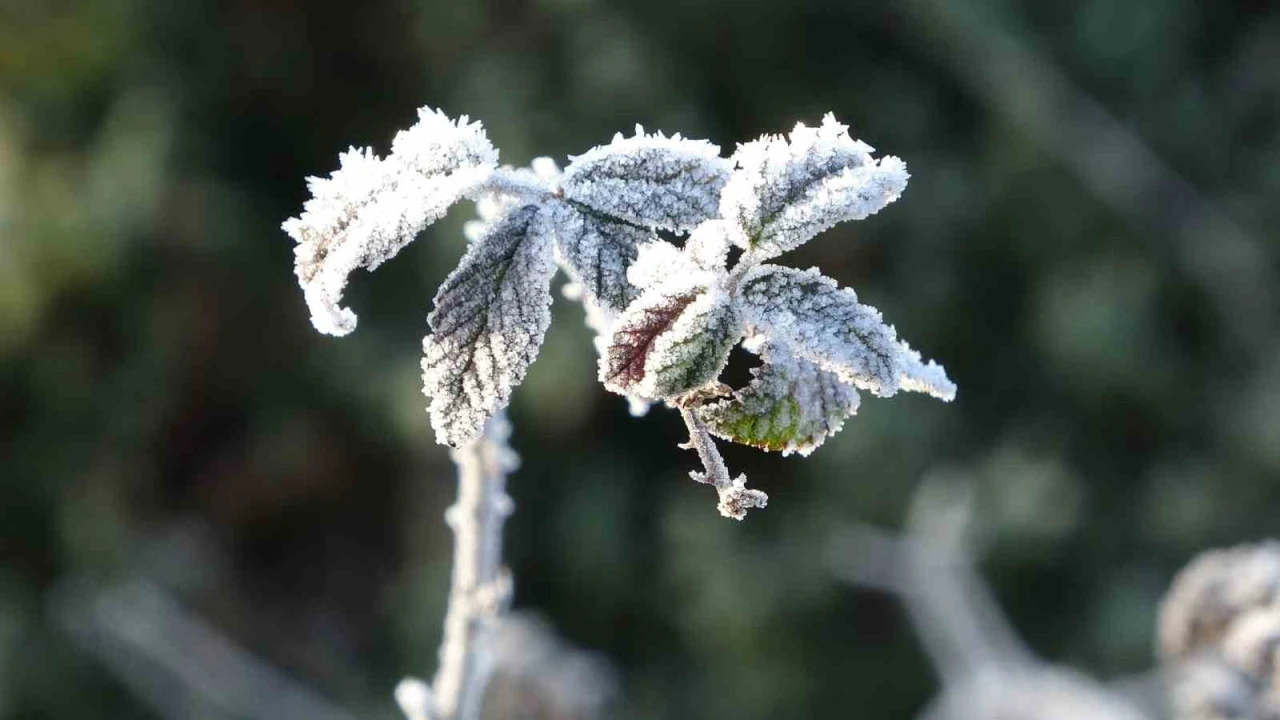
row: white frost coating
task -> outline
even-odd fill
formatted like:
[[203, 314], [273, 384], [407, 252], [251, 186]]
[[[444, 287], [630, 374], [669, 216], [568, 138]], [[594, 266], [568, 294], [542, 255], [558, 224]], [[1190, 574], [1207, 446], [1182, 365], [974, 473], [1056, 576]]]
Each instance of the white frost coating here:
[[[618, 313], [604, 308], [585, 295], [585, 291], [581, 284], [573, 281], [563, 286], [562, 291], [566, 298], [581, 302], [584, 310], [584, 324], [595, 333], [592, 342], [598, 357], [604, 357], [608, 350], [612, 328], [618, 317]], [[633, 395], [626, 395], [629, 414], [634, 417], [646, 416], [651, 407], [652, 401]]]
[[408, 169], [424, 175], [434, 175], [453, 172], [462, 167], [477, 165], [496, 165], [498, 153], [488, 139], [480, 122], [470, 123], [465, 115], [455, 121], [442, 112], [425, 107], [418, 110], [418, 123], [394, 136], [390, 158], [401, 163]]
[[1275, 660], [1274, 654], [1280, 646], [1280, 605], [1272, 605], [1243, 615], [1229, 626], [1222, 642], [1222, 656], [1227, 663], [1261, 682], [1269, 682]]
[[1162, 656], [1166, 661], [1187, 658], [1216, 647], [1231, 622], [1261, 608], [1280, 603], [1280, 542], [1272, 541], [1205, 552], [1179, 572], [1162, 604], [1159, 620], [1159, 643]]
[[717, 214], [720, 192], [727, 180], [730, 163], [719, 156], [719, 147], [706, 141], [685, 139], [678, 134], [668, 138], [661, 134], [647, 135], [638, 125], [635, 136], [629, 139], [617, 134], [611, 143], [572, 158], [562, 177], [562, 185], [566, 198], [639, 226], [684, 231]]
[[475, 200], [476, 218], [465, 222], [463, 226], [463, 234], [468, 243], [473, 243], [483, 236], [491, 224], [512, 208], [512, 203], [508, 198], [491, 193], [486, 193]]
[[728, 250], [724, 235], [718, 229], [716, 221], [708, 221], [693, 231], [683, 247], [678, 247], [664, 240], [654, 239], [638, 246], [637, 256], [627, 271], [627, 279], [631, 285], [641, 289], [647, 289], [661, 284], [674, 285], [709, 285], [726, 276], [724, 265]]
[[586, 299], [613, 314], [620, 313], [640, 293], [627, 279], [628, 269], [636, 257], [638, 246], [652, 237], [651, 231], [630, 224], [609, 220], [595, 213], [587, 213], [565, 202], [551, 201], [544, 207], [555, 235], [556, 258], [569, 277], [584, 288]]
[[874, 148], [849, 136], [847, 128], [828, 113], [818, 129], [798, 124], [788, 137], [771, 135], [740, 145], [731, 159], [737, 164], [721, 196], [721, 215], [741, 227], [735, 241], [743, 248], [752, 250], [758, 260], [768, 259], [800, 245], [840, 221], [864, 218], [896, 199], [904, 189], [908, 178], [903, 161], [890, 156], [875, 162], [871, 156]]
[[645, 378], [648, 362], [656, 341], [661, 334], [669, 330], [686, 310], [705, 292], [706, 288], [676, 276], [670, 283], [656, 285], [646, 290], [612, 323], [599, 360], [599, 379], [606, 389], [632, 397]]
[[732, 478], [705, 424], [694, 411], [688, 408], [681, 408], [681, 415], [690, 433], [690, 441], [680, 446], [685, 449], [692, 449], [696, 451], [704, 467], [704, 472], [691, 471], [689, 476], [697, 482], [711, 485], [717, 490], [719, 501], [717, 508], [722, 516], [740, 521], [744, 519], [748, 510], [752, 508], [766, 508], [768, 496], [762, 491], [747, 488], [745, 473]]
[[423, 377], [425, 394], [430, 398], [429, 413], [439, 442], [456, 447], [474, 437], [493, 413], [507, 404], [512, 388], [520, 383], [537, 354], [550, 321], [550, 280], [555, 271], [550, 245], [552, 236], [542, 222], [538, 205], [527, 205], [513, 210], [493, 225], [485, 235], [470, 247], [455, 271], [443, 282], [435, 298], [435, 309], [427, 319], [433, 332], [424, 339]]
[[742, 338], [743, 328], [740, 316], [725, 292], [719, 286], [712, 286], [700, 294], [684, 308], [673, 323], [653, 340], [642, 380], [631, 389], [631, 394], [648, 399], [668, 399], [697, 390], [716, 380], [726, 364], [731, 349]]
[[1160, 650], [1169, 682], [1170, 714], [1174, 720], [1264, 720], [1280, 717], [1280, 675], [1277, 671], [1280, 643], [1280, 544], [1273, 540], [1203, 553], [1178, 574], [1162, 605], [1159, 623]]
[[933, 360], [923, 361], [919, 353], [911, 348], [905, 341], [901, 341], [899, 359], [900, 365], [899, 374], [900, 388], [905, 391], [924, 393], [946, 402], [954, 400], [957, 389], [955, 385], [948, 377], [944, 368]]
[[647, 415], [652, 406], [652, 402], [635, 396], [627, 396], [628, 406], [628, 412], [631, 417], [643, 417]]
[[328, 178], [310, 177], [307, 184], [312, 193], [299, 217], [289, 219], [281, 226], [298, 244], [295, 250], [295, 271], [301, 285], [316, 329], [330, 335], [346, 335], [356, 327], [356, 314], [340, 305], [349, 273], [360, 267], [372, 270], [413, 240], [417, 233], [443, 215], [450, 206], [482, 185], [496, 166], [497, 154], [479, 123], [469, 124], [465, 115], [456, 122], [441, 113], [423, 107], [416, 125], [396, 135], [389, 156], [380, 159], [371, 149], [353, 149], [340, 155], [340, 168]]
[[856, 389], [840, 380], [838, 376], [797, 355], [785, 344], [754, 336], [743, 346], [762, 355], [764, 364], [752, 370], [753, 380], [747, 387], [734, 393], [734, 397], [701, 406], [698, 412], [715, 436], [770, 451], [779, 451], [785, 456], [795, 451], [805, 457], [841, 429], [845, 420], [856, 413], [860, 400]]
[[898, 391], [902, 369], [902, 350], [893, 327], [885, 324], [877, 309], [859, 303], [853, 290], [841, 287], [814, 269], [803, 271], [768, 264], [755, 267], [745, 274], [738, 289], [738, 299], [747, 320], [768, 335], [785, 341], [794, 348], [796, 353], [837, 374], [845, 381], [882, 397], [892, 396]]
[[488, 421], [479, 437], [449, 453], [458, 469], [458, 492], [456, 502], [445, 511], [445, 522], [454, 533], [453, 558], [448, 601], [439, 654], [439, 663], [431, 686], [432, 720], [479, 720], [489, 661], [489, 642], [495, 622], [506, 613], [513, 592], [511, 574], [502, 564], [502, 527], [514, 510], [514, 503], [506, 492], [506, 477], [518, 467], [519, 458], [509, 446], [510, 424], [501, 410]]
[[400, 681], [394, 691], [395, 699], [402, 712], [408, 720], [431, 720], [437, 713], [433, 695], [429, 684], [419, 678], [407, 677]]
[[716, 279], [714, 274], [699, 274], [691, 276], [689, 261], [683, 250], [667, 241], [655, 239], [639, 246], [636, 259], [627, 271], [627, 278], [630, 284], [641, 289], [648, 289], [666, 283], [678, 283], [686, 285], [704, 285]]
[[530, 167], [535, 176], [547, 183], [557, 183], [562, 172], [558, 164], [553, 158], [546, 156], [540, 156], [532, 159]]
[[909, 177], [904, 163], [896, 157], [890, 156], [855, 169], [846, 169], [806, 189], [802, 196], [779, 212], [760, 232], [755, 254], [763, 260], [799, 246], [840, 222], [865, 219], [899, 198], [905, 188]]
[[721, 273], [725, 270], [728, 253], [732, 244], [736, 226], [721, 219], [714, 219], [703, 222], [691, 232], [683, 247], [688, 258], [696, 267], [706, 271]]
[[[565, 294], [582, 302], [600, 355], [600, 378], [607, 389], [626, 396], [635, 414], [658, 400], [692, 413], [691, 435], [706, 438], [699, 453], [715, 452], [704, 417], [722, 438], [786, 453], [812, 451], [858, 408], [857, 387], [885, 397], [905, 388], [950, 401], [956, 392], [941, 366], [922, 360], [871, 307], [817, 272], [762, 265], [764, 260], [799, 245], [839, 221], [863, 218], [898, 198], [909, 176], [898, 158], [873, 159], [871, 149], [828, 114], [817, 129], [798, 124], [788, 136], [768, 136], [740, 146], [729, 161], [710, 142], [637, 132], [572, 158], [563, 173], [551, 158], [536, 158], [528, 168], [501, 167], [480, 125], [423, 108], [416, 125], [397, 134], [385, 159], [366, 149], [346, 152], [332, 177], [309, 179], [313, 197], [283, 228], [297, 241], [296, 270], [317, 329], [341, 335], [355, 328], [355, 315], [339, 303], [350, 271], [380, 265], [463, 196], [477, 201], [478, 219], [464, 225], [470, 249], [437, 294], [424, 347], [423, 376], [433, 426], [441, 443], [457, 446], [471, 439], [508, 398], [534, 360], [550, 320], [550, 281], [558, 264], [570, 278]], [[734, 394], [718, 380], [732, 348], [749, 329], [768, 350], [752, 384]], [[699, 478], [718, 487], [724, 512], [736, 517], [764, 498], [710, 465]], [[657, 238], [657, 229], [689, 234], [675, 245]], [[745, 250], [729, 267], [734, 246]]]

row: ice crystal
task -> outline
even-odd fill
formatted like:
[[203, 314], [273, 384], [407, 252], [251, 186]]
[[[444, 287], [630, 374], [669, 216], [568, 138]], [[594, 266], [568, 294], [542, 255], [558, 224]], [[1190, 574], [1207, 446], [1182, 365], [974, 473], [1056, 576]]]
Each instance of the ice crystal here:
[[926, 394], [946, 402], [952, 401], [956, 394], [956, 386], [947, 376], [944, 369], [933, 360], [924, 361], [919, 353], [911, 348], [905, 341], [901, 341], [898, 353], [899, 377], [899, 385], [902, 390]]
[[[710, 142], [636, 131], [571, 159], [563, 171], [550, 158], [538, 158], [528, 169], [501, 167], [480, 125], [423, 108], [417, 124], [397, 135], [385, 159], [365, 148], [341, 155], [341, 166], [329, 179], [311, 178], [312, 199], [283, 227], [297, 242], [297, 273], [317, 328], [332, 335], [352, 331], [356, 316], [339, 305], [347, 277], [356, 267], [375, 268], [464, 196], [477, 201], [478, 218], [463, 229], [470, 244], [460, 264], [439, 289], [424, 343], [423, 378], [436, 439], [454, 447], [470, 441], [493, 413], [504, 406], [536, 357], [550, 320], [550, 286], [557, 264], [571, 279], [565, 294], [582, 301], [600, 356], [599, 378], [606, 388], [626, 396], [636, 412], [657, 401], [679, 409], [705, 468], [693, 477], [718, 488], [722, 513], [738, 518], [767, 499], [724, 468], [711, 435], [775, 451], [809, 453], [858, 409], [858, 387], [886, 397], [903, 388], [950, 401], [956, 389], [939, 365], [922, 360], [874, 310], [818, 272], [761, 264], [841, 221], [865, 218], [899, 197], [909, 177], [902, 161], [892, 157], [878, 158], [829, 114], [817, 129], [799, 125], [787, 136], [769, 136], [741, 145], [729, 160]], [[735, 392], [718, 382], [733, 347], [745, 338], [763, 360], [750, 385]], [[677, 244], [658, 238], [657, 230], [686, 234]], [[730, 264], [734, 244], [746, 251]]]

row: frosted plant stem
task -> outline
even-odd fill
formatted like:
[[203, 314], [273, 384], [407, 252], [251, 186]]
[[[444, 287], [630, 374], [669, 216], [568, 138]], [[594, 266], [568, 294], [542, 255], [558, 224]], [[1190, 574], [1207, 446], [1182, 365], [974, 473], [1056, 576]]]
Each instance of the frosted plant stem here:
[[454, 534], [452, 575], [437, 672], [430, 687], [409, 678], [397, 690], [397, 698], [410, 720], [476, 720], [479, 716], [488, 674], [487, 644], [496, 620], [505, 612], [512, 591], [510, 573], [502, 564], [502, 528], [514, 505], [505, 491], [506, 475], [514, 469], [519, 459], [509, 447], [510, 424], [501, 410], [488, 421], [480, 437], [450, 453], [458, 469], [458, 493], [456, 503], [447, 510], [444, 517]]
[[553, 194], [545, 183], [537, 179], [537, 177], [519, 173], [507, 168], [499, 168], [492, 173], [483, 186], [484, 191], [521, 199], [525, 201], [536, 201], [545, 199]]
[[691, 409], [683, 407], [679, 409], [690, 433], [690, 440], [680, 447], [696, 450], [704, 467], [704, 472], [690, 472], [693, 480], [714, 486], [719, 495], [718, 511], [725, 517], [742, 520], [750, 508], [765, 508], [768, 497], [763, 491], [747, 489], [745, 474], [732, 479], [727, 468], [704, 421]]

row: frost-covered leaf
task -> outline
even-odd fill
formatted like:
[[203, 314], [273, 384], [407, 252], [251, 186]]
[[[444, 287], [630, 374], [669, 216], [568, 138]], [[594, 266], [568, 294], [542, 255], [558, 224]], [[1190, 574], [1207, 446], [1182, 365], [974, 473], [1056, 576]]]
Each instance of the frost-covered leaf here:
[[650, 354], [659, 335], [669, 329], [690, 304], [698, 297], [699, 287], [688, 287], [680, 291], [667, 294], [651, 291], [642, 295], [631, 304], [615, 324], [600, 358], [599, 378], [608, 390], [622, 394], [632, 394], [644, 378]]
[[911, 348], [906, 342], [902, 340], [900, 350], [900, 386], [902, 390], [927, 394], [945, 402], [951, 402], [955, 397], [957, 389], [955, 385], [948, 377], [944, 368], [933, 361], [923, 361], [919, 353]]
[[798, 354], [835, 373], [843, 380], [880, 396], [891, 396], [898, 390], [902, 369], [900, 359], [901, 347], [893, 327], [885, 324], [877, 309], [858, 303], [854, 290], [840, 287], [815, 269], [805, 271], [765, 264], [753, 268], [743, 277], [738, 290], [739, 304], [747, 320], [768, 335], [786, 342]]
[[550, 321], [550, 282], [555, 270], [550, 236], [537, 205], [525, 205], [499, 219], [468, 250], [456, 270], [442, 283], [435, 298], [435, 308], [427, 319], [433, 332], [424, 339], [423, 377], [425, 394], [430, 398], [429, 413], [439, 441], [455, 447], [474, 437], [493, 413], [507, 404], [512, 389], [521, 382], [529, 365], [534, 361]]
[[616, 221], [594, 212], [586, 212], [567, 203], [556, 202], [548, 206], [555, 232], [557, 255], [568, 275], [583, 288], [589, 301], [614, 314], [621, 313], [640, 292], [627, 279], [627, 271], [636, 258], [638, 246], [653, 237], [651, 231], [631, 224]]
[[474, 193], [476, 218], [463, 224], [463, 233], [469, 242], [474, 242], [483, 235], [491, 223], [513, 209], [553, 194], [559, 170], [552, 158], [540, 157], [533, 160], [530, 168], [503, 167], [489, 177], [483, 192]]
[[741, 321], [728, 296], [718, 288], [676, 283], [656, 286], [646, 291], [619, 317], [612, 330], [608, 346], [600, 361], [600, 378], [607, 388], [618, 393], [650, 399], [671, 398], [699, 388], [715, 380], [726, 363], [729, 352], [742, 335]]
[[648, 361], [644, 378], [638, 388], [640, 396], [652, 398], [671, 398], [695, 390], [715, 381], [725, 366], [731, 349], [742, 337], [743, 329], [741, 318], [726, 293], [713, 286], [689, 305], [667, 332], [660, 335], [654, 343]]
[[721, 197], [721, 215], [740, 226], [736, 241], [758, 260], [768, 259], [800, 245], [839, 222], [866, 218], [897, 198], [905, 188], [908, 177], [904, 162], [892, 156], [873, 161], [870, 146], [849, 136], [847, 127], [828, 114], [818, 129], [798, 124], [789, 137], [767, 136], [740, 146], [732, 159], [737, 165]]
[[710, 272], [721, 273], [725, 271], [729, 252], [732, 245], [732, 224], [719, 218], [703, 222], [692, 231], [685, 242], [683, 249], [693, 267]]
[[561, 178], [565, 197], [596, 210], [640, 226], [684, 231], [717, 214], [720, 192], [728, 177], [729, 162], [719, 156], [719, 148], [709, 142], [681, 138], [678, 134], [668, 138], [661, 134], [647, 135], [638, 126], [636, 136], [626, 139], [619, 133], [609, 145], [600, 146], [572, 159]]
[[371, 149], [353, 149], [340, 156], [340, 168], [328, 178], [309, 177], [308, 185], [313, 197], [306, 202], [301, 216], [287, 220], [282, 227], [297, 243], [294, 267], [316, 328], [325, 334], [344, 335], [356, 328], [356, 314], [340, 305], [349, 273], [360, 267], [372, 270], [414, 239], [418, 232], [443, 215], [451, 205], [477, 188], [492, 172], [498, 157], [479, 123], [469, 124], [465, 115], [456, 122], [441, 113], [422, 108], [416, 125], [396, 135], [389, 156], [380, 159]]
[[627, 279], [630, 284], [642, 290], [661, 285], [681, 284], [708, 286], [724, 274], [723, 267], [709, 267], [704, 264], [706, 259], [698, 256], [695, 246], [689, 241], [683, 249], [663, 240], [654, 239], [639, 246], [637, 257], [628, 270]]
[[691, 232], [681, 248], [667, 241], [655, 238], [639, 246], [637, 256], [627, 271], [627, 279], [631, 285], [643, 289], [678, 281], [690, 284], [709, 285], [726, 274], [725, 265], [730, 244], [720, 220], [710, 220], [701, 224]]
[[701, 406], [698, 411], [714, 435], [734, 442], [788, 455], [793, 451], [806, 456], [842, 428], [845, 419], [856, 413], [859, 405], [859, 396], [855, 388], [844, 382], [836, 375], [795, 354], [784, 343], [766, 343], [761, 353], [765, 364], [752, 370], [754, 380], [731, 398]]
[[460, 168], [483, 165], [496, 166], [498, 153], [488, 139], [480, 122], [470, 123], [466, 114], [454, 121], [441, 111], [424, 107], [418, 110], [418, 123], [394, 136], [390, 158], [402, 164], [408, 169], [424, 176], [429, 176], [455, 172]]
[[[688, 267], [687, 259], [681, 248], [664, 240], [654, 239], [639, 246], [637, 258], [628, 269], [627, 279], [630, 284], [641, 289], [646, 289], [666, 283], [680, 276]], [[691, 279], [690, 284], [707, 284], [696, 279]], [[707, 278], [708, 282], [715, 278]]]

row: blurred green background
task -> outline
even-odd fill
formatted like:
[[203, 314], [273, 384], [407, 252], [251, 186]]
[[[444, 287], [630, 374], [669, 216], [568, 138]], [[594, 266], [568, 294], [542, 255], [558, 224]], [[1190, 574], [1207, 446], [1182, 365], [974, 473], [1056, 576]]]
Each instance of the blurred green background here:
[[[519, 607], [540, 611], [571, 642], [607, 655], [621, 678], [616, 718], [909, 718], [937, 691], [936, 679], [896, 599], [843, 585], [823, 563], [827, 538], [850, 520], [897, 528], [917, 484], [932, 472], [959, 473], [977, 483], [984, 572], [1014, 623], [1038, 654], [1110, 679], [1149, 668], [1155, 607], [1173, 572], [1200, 549], [1277, 533], [1280, 492], [1280, 342], [1276, 285], [1280, 194], [1280, 12], [1273, 3], [1164, 0], [844, 2], [840, 0], [546, 0], [310, 2], [295, 0], [5, 0], [0, 6], [0, 718], [157, 718], [126, 661], [104, 663], [74, 631], [75, 601], [113, 583], [146, 577], [227, 638], [361, 718], [396, 718], [390, 690], [402, 674], [432, 672], [448, 574], [449, 538], [440, 518], [453, 493], [452, 466], [427, 425], [417, 368], [433, 290], [463, 251], [461, 207], [375, 275], [355, 275], [350, 295], [361, 329], [341, 342], [312, 332], [292, 269], [292, 248], [278, 224], [302, 208], [305, 175], [327, 175], [348, 145], [386, 147], [422, 104], [482, 119], [506, 163], [581, 152], [636, 124], [712, 139], [725, 147], [832, 112], [880, 151], [905, 158], [913, 177], [904, 198], [871, 220], [839, 226], [786, 258], [792, 266], [818, 265], [882, 310], [914, 346], [945, 364], [961, 391], [951, 406], [917, 396], [865, 401], [843, 432], [807, 460], [726, 446], [727, 460], [770, 494], [770, 506], [739, 525], [715, 514], [713, 493], [684, 476], [696, 464], [674, 412], [634, 419], [595, 382], [594, 356], [578, 305], [558, 299], [554, 326], [511, 410], [523, 466], [510, 485], [518, 509], [506, 532]], [[188, 717], [222, 717], [193, 704]]]

